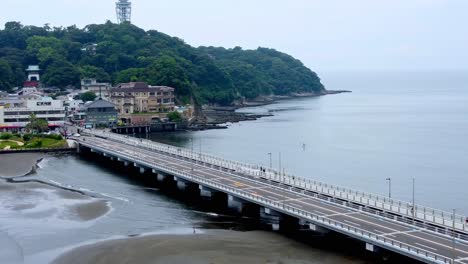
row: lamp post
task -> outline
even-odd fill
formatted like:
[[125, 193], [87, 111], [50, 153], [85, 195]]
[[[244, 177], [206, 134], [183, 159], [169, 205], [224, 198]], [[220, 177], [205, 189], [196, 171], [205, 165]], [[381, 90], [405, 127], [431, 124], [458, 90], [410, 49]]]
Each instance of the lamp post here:
[[390, 177], [385, 180], [388, 181], [388, 186], [389, 188], [388, 195], [391, 200], [391, 178]]
[[455, 263], [456, 259], [455, 245], [456, 245], [455, 228], [456, 209], [453, 209], [453, 231], [452, 229], [453, 239], [452, 244], [453, 262], [451, 263]]
[[281, 152], [279, 152], [279, 174], [281, 178], [282, 176], [282, 171], [281, 156]]
[[270, 155], [269, 156], [269, 166], [271, 170], [272, 167], [272, 153], [270, 152], [266, 154]]
[[193, 156], [194, 150], [194, 145], [193, 138], [190, 139], [191, 143], [191, 168], [192, 173], [193, 175], [194, 165], [194, 154]]
[[412, 188], [413, 186], [412, 190], [413, 188], [412, 195], [412, 208], [413, 216], [413, 220], [415, 220], [416, 213], [415, 198], [415, 178], [413, 178], [413, 181]]

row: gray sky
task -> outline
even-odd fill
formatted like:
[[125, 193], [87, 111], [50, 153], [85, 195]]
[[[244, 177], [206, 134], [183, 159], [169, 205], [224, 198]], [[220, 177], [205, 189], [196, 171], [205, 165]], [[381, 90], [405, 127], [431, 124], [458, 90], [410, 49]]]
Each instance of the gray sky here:
[[[244, 48], [271, 47], [288, 53], [298, 58], [315, 71], [350, 70], [468, 70], [468, 0], [210, 0], [133, 0], [133, 24], [146, 29], [154, 29], [178, 37], [195, 46], [208, 45], [229, 47], [240, 46]], [[66, 26], [75, 24], [80, 27], [93, 23], [102, 23], [107, 20], [116, 21], [114, 0], [1, 0], [0, 17], [1, 28], [6, 21], [19, 21], [27, 25], [43, 25], [48, 22], [53, 26]]]

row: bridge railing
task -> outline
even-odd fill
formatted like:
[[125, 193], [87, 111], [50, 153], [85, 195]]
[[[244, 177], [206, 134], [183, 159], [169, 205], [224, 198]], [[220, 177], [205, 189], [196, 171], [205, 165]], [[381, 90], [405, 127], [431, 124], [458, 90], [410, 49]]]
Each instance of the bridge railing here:
[[[266, 179], [271, 180], [302, 189], [348, 201], [354, 203], [405, 216], [409, 219], [419, 220], [459, 231], [468, 232], [468, 223], [466, 222], [468, 218], [462, 215], [454, 215], [452, 213], [441, 210], [410, 203], [408, 202], [350, 189], [336, 186], [304, 178], [286, 174], [270, 168], [264, 168], [265, 172], [260, 171], [260, 166], [228, 160], [204, 153], [196, 152], [186, 148], [177, 147], [144, 139], [140, 139], [99, 130], [91, 130], [85, 129], [84, 132], [94, 135], [108, 138], [120, 142], [183, 157], [189, 159], [207, 163], [217, 166], [230, 169], [257, 178], [261, 177]], [[465, 235], [463, 239], [468, 240], [468, 235]], [[415, 223], [408, 221], [409, 225]], [[426, 225], [421, 227], [429, 228]], [[429, 227], [435, 230], [435, 227]]]
[[[171, 167], [155, 163], [151, 163], [138, 154], [131, 156], [125, 153], [117, 152], [104, 149], [94, 146], [89, 146], [104, 152], [114, 152], [114, 155], [133, 162], [138, 162], [138, 164], [170, 174], [175, 176], [180, 177], [216, 190], [220, 190], [243, 199], [262, 205], [281, 212], [295, 216], [301, 219], [307, 220], [312, 223], [320, 225], [342, 233], [359, 237], [368, 242], [394, 249], [394, 250], [407, 253], [432, 262], [439, 263], [455, 264], [456, 263], [464, 264], [463, 262], [432, 252], [426, 249], [421, 248], [393, 239], [386, 237], [385, 234], [378, 234], [337, 221], [324, 216], [317, 215], [296, 207], [292, 206], [264, 197], [246, 192], [206, 178], [189, 174], [184, 171], [178, 170]], [[86, 141], [81, 144], [87, 145]]]

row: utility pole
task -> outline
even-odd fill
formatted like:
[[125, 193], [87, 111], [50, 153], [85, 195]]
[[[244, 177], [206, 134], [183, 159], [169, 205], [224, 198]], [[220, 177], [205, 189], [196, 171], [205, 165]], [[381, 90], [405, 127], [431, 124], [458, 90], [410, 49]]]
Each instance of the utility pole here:
[[270, 155], [269, 156], [269, 166], [271, 170], [272, 167], [272, 153], [270, 152], [266, 154]]
[[390, 177], [386, 179], [388, 181], [389, 187], [388, 185], [389, 189], [388, 193], [389, 195], [389, 199], [391, 199], [391, 178]]

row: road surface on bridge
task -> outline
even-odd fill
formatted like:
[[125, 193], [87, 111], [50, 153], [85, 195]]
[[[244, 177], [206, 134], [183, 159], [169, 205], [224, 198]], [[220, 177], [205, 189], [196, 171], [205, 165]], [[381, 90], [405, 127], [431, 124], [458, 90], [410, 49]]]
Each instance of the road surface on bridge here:
[[306, 195], [296, 188], [289, 188], [264, 180], [248, 176], [242, 176], [238, 172], [228, 171], [205, 164], [196, 163], [189, 159], [180, 158], [130, 145], [105, 139], [93, 137], [80, 137], [75, 139], [83, 145], [92, 148], [104, 150], [110, 154], [115, 153], [122, 157], [143, 159], [148, 163], [171, 168], [175, 170], [203, 178], [207, 180], [246, 192], [251, 195], [261, 197], [323, 217], [360, 229], [410, 245], [415, 248], [451, 259], [455, 258], [457, 263], [463, 263], [468, 264], [468, 244], [462, 241], [457, 241], [437, 233], [396, 221], [343, 206]]

